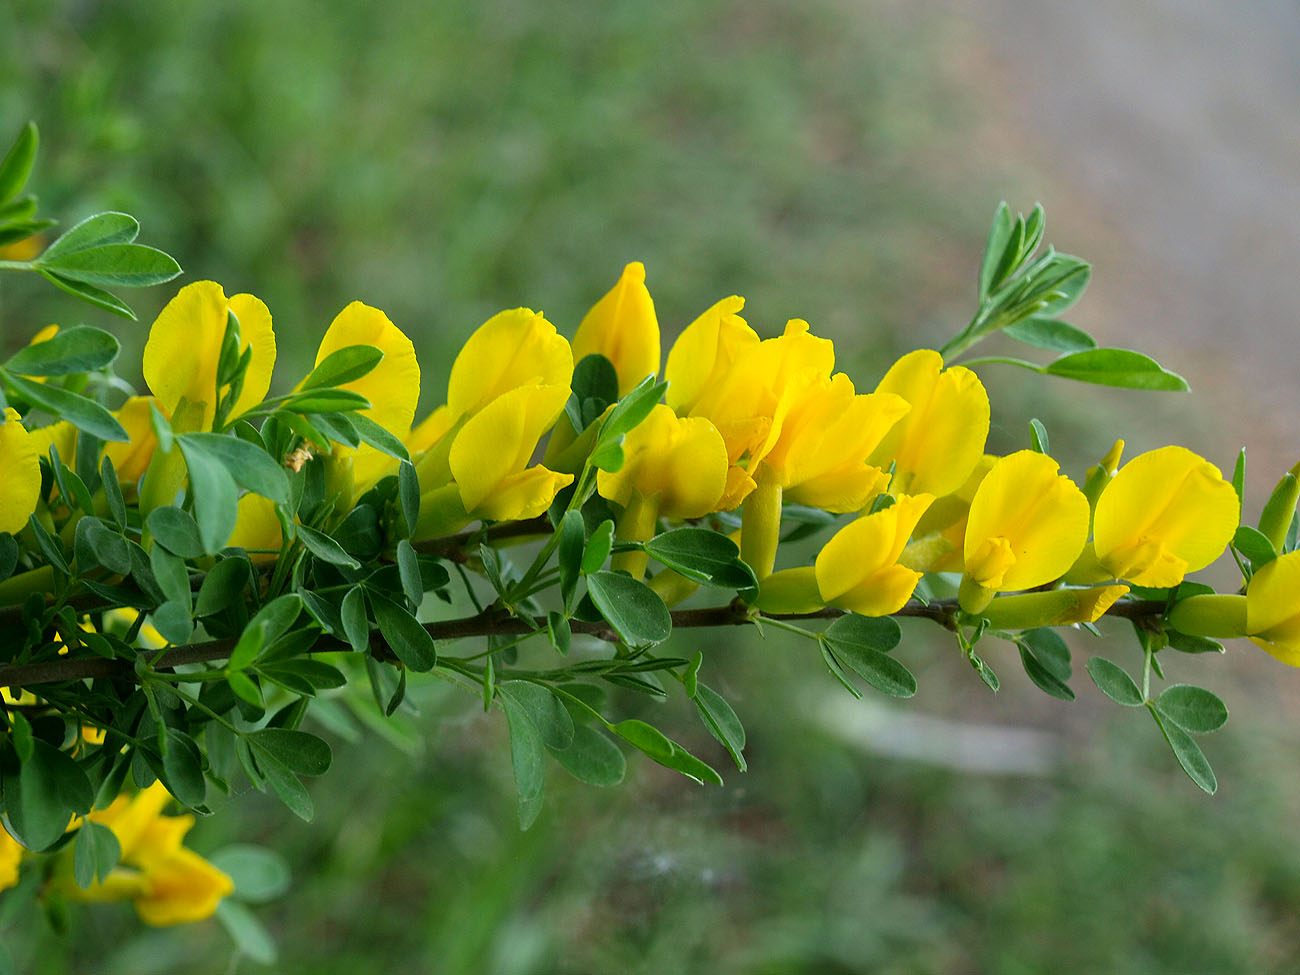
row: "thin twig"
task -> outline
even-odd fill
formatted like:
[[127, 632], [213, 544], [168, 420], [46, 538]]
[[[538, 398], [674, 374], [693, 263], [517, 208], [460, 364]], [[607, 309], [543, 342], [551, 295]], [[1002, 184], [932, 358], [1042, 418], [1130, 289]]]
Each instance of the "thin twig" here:
[[[26, 687], [38, 684], [91, 679], [135, 677], [135, 661], [82, 658], [0, 666], [0, 686]], [[768, 619], [791, 621], [832, 620], [845, 614], [843, 610], [829, 607], [813, 613], [757, 615], [737, 601], [726, 606], [672, 611], [671, 616], [674, 629], [743, 625]], [[423, 626], [434, 640], [446, 641], [492, 635], [522, 635], [540, 632], [538, 628], [499, 609], [489, 609], [473, 616], [427, 623]], [[226, 659], [237, 642], [233, 639], [220, 639], [176, 647], [158, 654], [152, 663], [155, 670], [170, 670], [180, 666]], [[935, 600], [925, 605], [915, 600], [904, 605], [894, 616], [929, 618], [951, 629], [958, 611], [956, 600]], [[1162, 615], [1166, 607], [1162, 601], [1120, 600], [1110, 608], [1107, 615], [1131, 619], [1154, 619]], [[572, 620], [571, 631], [612, 641], [615, 637], [607, 623]], [[308, 652], [316, 653], [352, 651], [351, 644], [323, 633]], [[370, 653], [380, 660], [393, 661], [397, 659], [378, 631], [371, 633]]]

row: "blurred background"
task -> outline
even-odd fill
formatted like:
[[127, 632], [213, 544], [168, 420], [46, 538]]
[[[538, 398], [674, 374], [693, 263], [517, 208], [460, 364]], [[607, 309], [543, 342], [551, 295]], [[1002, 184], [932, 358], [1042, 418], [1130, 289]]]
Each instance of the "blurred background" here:
[[[442, 401], [453, 352], [490, 313], [520, 304], [542, 309], [567, 335], [629, 260], [642, 260], [668, 337], [722, 295], [746, 295], [748, 321], [769, 336], [795, 315], [836, 340], [841, 367], [869, 389], [896, 354], [942, 342], [968, 321], [986, 225], [998, 201], [1048, 208], [1048, 241], [1094, 262], [1093, 284], [1070, 318], [1106, 344], [1142, 349], [1191, 381], [1194, 396], [1077, 387], [986, 366], [998, 452], [1027, 446], [1029, 417], [1041, 417], [1075, 476], [1123, 435], [1134, 452], [1179, 440], [1228, 470], [1245, 444], [1251, 512], [1300, 453], [1295, 310], [1300, 306], [1300, 6], [1273, 0], [1229, 4], [875, 0], [535, 4], [519, 0], [434, 3], [0, 0], [0, 139], [34, 117], [43, 137], [35, 184], [45, 212], [69, 223], [101, 208], [127, 209], [188, 272], [264, 298], [275, 316], [282, 387], [306, 371], [323, 328], [353, 298], [381, 307], [413, 338], [424, 369], [424, 409]], [[1004, 686], [994, 698], [949, 644], [917, 625], [899, 650], [922, 685], [907, 706], [846, 696], [802, 645], [721, 634], [681, 637], [681, 648], [706, 650], [705, 679], [729, 698], [748, 727], [750, 771], [708, 791], [638, 758], [617, 790], [584, 788], [551, 766], [546, 810], [530, 833], [517, 831], [504, 722], [452, 688], [417, 687], [418, 713], [379, 733], [361, 705], [334, 713], [335, 769], [313, 787], [318, 818], [307, 826], [259, 795], [245, 795], [194, 831], [197, 849], [254, 841], [283, 852], [295, 873], [290, 894], [257, 910], [281, 948], [278, 970], [312, 972], [1191, 972], [1294, 971], [1300, 949], [1296, 678], [1244, 643], [1221, 657], [1167, 660], [1171, 679], [1209, 683], [1234, 712], [1227, 728], [1204, 743], [1222, 787], [1209, 799], [1184, 777], [1146, 716], [1110, 706], [1081, 671], [1091, 652], [1136, 667], [1141, 651], [1120, 626], [1106, 644], [1076, 641], [1076, 703], [1051, 701], [1029, 683], [1009, 647], [987, 648]], [[60, 935], [34, 910], [7, 917], [0, 935], [24, 973], [260, 972], [213, 922], [163, 932], [142, 929], [126, 907], [74, 910]], [[48, 322], [110, 324], [134, 356], [170, 287], [131, 297], [142, 324], [117, 323], [32, 281], [4, 280], [0, 334], [13, 347]], [[727, 758], [681, 704], [618, 699], [620, 714], [649, 714], [722, 769]]]

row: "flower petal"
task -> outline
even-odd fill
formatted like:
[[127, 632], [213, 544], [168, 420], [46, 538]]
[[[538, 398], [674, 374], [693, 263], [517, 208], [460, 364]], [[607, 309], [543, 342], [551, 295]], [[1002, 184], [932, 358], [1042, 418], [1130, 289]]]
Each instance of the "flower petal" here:
[[999, 459], [982, 481], [971, 503], [964, 542], [966, 575], [985, 588], [1006, 591], [1027, 589], [1057, 579], [1072, 566], [1086, 542], [1090, 509], [1086, 498], [1068, 477], [1059, 474], [1059, 463], [1046, 455], [1026, 450]]
[[640, 262], [628, 263], [615, 286], [595, 304], [583, 319], [574, 335], [572, 353], [575, 363], [590, 354], [604, 355], [614, 365], [619, 381], [619, 397], [623, 396], [647, 376], [658, 374], [660, 355], [660, 333], [652, 299], [645, 285], [645, 268]]
[[960, 366], [944, 370], [940, 353], [923, 349], [905, 355], [894, 364], [876, 388], [876, 393], [894, 393], [911, 404], [912, 410], [894, 426], [871, 458], [871, 463], [885, 470], [896, 461], [896, 488], [913, 492], [926, 492], [941, 496], [957, 490], [970, 475], [982, 455], [989, 428], [990, 408], [986, 391], [975, 373]]
[[[331, 324], [321, 342], [316, 359], [317, 365], [334, 352], [346, 347], [358, 345], [372, 346], [383, 352], [383, 359], [368, 374], [341, 386], [368, 398], [372, 406], [361, 413], [398, 438], [405, 438], [410, 431], [420, 393], [420, 369], [411, 340], [378, 309], [354, 301], [341, 311]], [[360, 494], [396, 466], [396, 461], [386, 454], [364, 443], [359, 448], [335, 447], [340, 452], [352, 452], [355, 493]]]
[[1231, 484], [1224, 480], [1218, 468], [1183, 447], [1170, 446], [1144, 453], [1120, 468], [1104, 489], [1098, 501], [1094, 521], [1094, 539], [1098, 561], [1117, 578], [1125, 578], [1139, 585], [1160, 587], [1177, 585], [1186, 573], [1206, 567], [1223, 553], [1238, 526], [1239, 502]]
[[670, 350], [665, 367], [665, 377], [670, 384], [665, 396], [668, 404], [678, 414], [691, 413], [701, 395], [720, 379], [744, 350], [758, 344], [759, 337], [738, 314], [744, 308], [744, 299], [738, 295], [719, 300], [683, 331]]
[[556, 421], [570, 392], [567, 385], [521, 386], [508, 391], [491, 402], [467, 421], [451, 446], [449, 464], [467, 512], [473, 512], [510, 476], [524, 469], [539, 439]]
[[453, 421], [464, 415], [477, 413], [509, 390], [526, 386], [569, 386], [572, 378], [573, 356], [569, 343], [541, 314], [525, 307], [502, 312], [492, 317], [473, 334], [457, 356], [450, 374], [447, 403]]
[[40, 494], [41, 478], [36, 439], [23, 427], [19, 414], [12, 408], [5, 408], [4, 423], [0, 425], [0, 496], [0, 531], [17, 533], [27, 525], [29, 517], [35, 510]]

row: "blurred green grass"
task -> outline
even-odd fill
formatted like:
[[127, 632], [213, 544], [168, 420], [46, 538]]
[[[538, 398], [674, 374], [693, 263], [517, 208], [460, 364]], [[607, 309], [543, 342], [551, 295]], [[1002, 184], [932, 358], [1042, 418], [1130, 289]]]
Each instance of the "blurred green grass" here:
[[[0, 127], [37, 118], [45, 144], [36, 184], [48, 211], [72, 220], [101, 207], [128, 209], [197, 278], [264, 297], [275, 316], [284, 387], [305, 369], [328, 320], [354, 297], [381, 307], [413, 337], [425, 369], [425, 406], [439, 402], [453, 352], [476, 325], [503, 306], [539, 305], [567, 333], [629, 260], [644, 260], [665, 332], [674, 333], [721, 295], [746, 294], [750, 321], [767, 335], [796, 315], [837, 340], [842, 363], [865, 388], [898, 351], [943, 340], [968, 315], [986, 218], [1006, 188], [1006, 170], [977, 171], [967, 150], [978, 107], [944, 25], [901, 4], [773, 3], [374, 3], [0, 2]], [[305, 827], [263, 796], [246, 795], [194, 833], [201, 850], [251, 840], [285, 852], [296, 871], [291, 895], [258, 911], [281, 943], [281, 970], [317, 972], [792, 972], [1285, 971], [1295, 938], [1300, 861], [1288, 834], [1297, 801], [1283, 770], [1296, 741], [1247, 712], [1285, 713], [1267, 686], [1241, 685], [1231, 726], [1209, 744], [1225, 788], [1215, 801], [1195, 793], [1147, 724], [1103, 708], [1081, 678], [1075, 706], [1045, 701], [1002, 655], [1003, 694], [993, 701], [951, 650], [910, 629], [904, 651], [923, 681], [915, 708], [960, 719], [1030, 724], [1058, 737], [1065, 764], [1037, 779], [964, 773], [872, 753], [830, 735], [815, 718], [838, 689], [803, 648], [724, 635], [682, 638], [708, 652], [705, 679], [727, 692], [749, 727], [751, 771], [710, 792], [635, 758], [626, 785], [604, 792], [570, 783], [552, 766], [546, 810], [533, 832], [517, 832], [503, 722], [456, 691], [428, 684], [404, 749], [373, 736], [337, 746], [335, 771], [314, 786], [318, 821]], [[172, 931], [140, 931], [126, 908], [76, 910], [63, 937], [31, 910], [3, 932], [24, 972], [248, 972], [215, 922]], [[5, 281], [3, 341], [16, 344], [46, 321], [89, 314], [45, 289]], [[1019, 441], [1030, 408], [1065, 438], [1096, 426], [1022, 385], [1003, 408], [998, 449]], [[720, 766], [726, 758], [679, 703], [666, 705], [665, 725]], [[133, 297], [145, 324], [172, 292]], [[139, 349], [146, 326], [122, 326]], [[620, 699], [627, 714], [649, 705]]]

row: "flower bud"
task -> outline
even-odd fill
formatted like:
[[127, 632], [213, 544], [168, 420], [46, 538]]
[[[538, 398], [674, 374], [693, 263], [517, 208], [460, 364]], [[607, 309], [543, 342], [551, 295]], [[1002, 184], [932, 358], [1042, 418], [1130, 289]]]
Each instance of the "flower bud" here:
[[1187, 635], [1219, 639], [1225, 639], [1245, 636], [1248, 631], [1248, 609], [1246, 596], [1231, 594], [1204, 594], [1189, 597], [1178, 602], [1169, 613], [1169, 625], [1174, 629]]
[[980, 614], [994, 627], [1005, 629], [1028, 629], [1046, 626], [1059, 626], [1096, 621], [1121, 597], [1130, 590], [1124, 584], [1076, 589], [1063, 589], [995, 597]]
[[1284, 474], [1261, 511], [1258, 529], [1273, 545], [1276, 551], [1282, 552], [1290, 525], [1296, 514], [1297, 504], [1300, 500], [1300, 463], [1297, 463], [1291, 470]]

